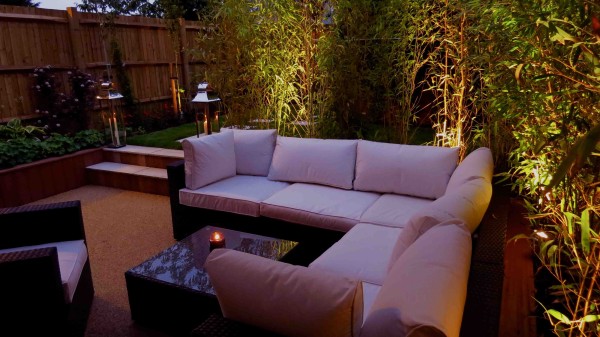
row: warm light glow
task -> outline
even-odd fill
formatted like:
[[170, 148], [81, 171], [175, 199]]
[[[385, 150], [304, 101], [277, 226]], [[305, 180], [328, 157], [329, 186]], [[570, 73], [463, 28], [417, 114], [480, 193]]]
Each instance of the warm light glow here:
[[219, 232], [213, 232], [211, 235], [210, 241], [214, 242], [218, 242], [223, 240], [224, 239], [223, 235]]

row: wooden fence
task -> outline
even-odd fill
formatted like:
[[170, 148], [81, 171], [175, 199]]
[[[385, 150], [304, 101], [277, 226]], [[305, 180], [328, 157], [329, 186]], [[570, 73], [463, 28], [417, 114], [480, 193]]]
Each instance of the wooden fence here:
[[[69, 8], [65, 11], [0, 5], [0, 122], [16, 118], [36, 118], [32, 75], [35, 68], [48, 66], [60, 70], [58, 78], [67, 93], [67, 71], [77, 68], [91, 74], [97, 79], [101, 79], [106, 67], [106, 59], [100, 27], [101, 17], [96, 14], [79, 12], [74, 8]], [[120, 16], [115, 21], [116, 37], [121, 50], [126, 71], [130, 79], [134, 96], [141, 103], [150, 103], [163, 101], [170, 105], [171, 95], [170, 83], [172, 75], [177, 77], [187, 96], [195, 94], [195, 87], [199, 79], [193, 74], [202, 74], [203, 63], [192, 56], [189, 52], [194, 45], [194, 40], [201, 28], [200, 23], [181, 20], [180, 35], [183, 47], [181, 52], [175, 51], [164, 20], [133, 16]], [[177, 69], [178, 73], [171, 73], [171, 69]]]

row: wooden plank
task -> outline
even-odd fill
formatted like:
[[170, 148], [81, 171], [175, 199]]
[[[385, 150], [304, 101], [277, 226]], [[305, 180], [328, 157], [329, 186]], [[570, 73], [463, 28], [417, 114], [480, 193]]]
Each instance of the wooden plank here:
[[[159, 29], [164, 29], [166, 30], [164, 23], [154, 23], [148, 22], [146, 23], [117, 20], [115, 23], [116, 28], [117, 27], [151, 27]], [[101, 21], [98, 19], [86, 19], [88, 18], [80, 20], [80, 24], [91, 25], [99, 25]]]
[[9, 13], [5, 13], [0, 12], [0, 18], [3, 19], [18, 21], [41, 21], [61, 23], [68, 23], [68, 19], [58, 17], [41, 15], [18, 14]]
[[519, 234], [530, 234], [529, 224], [525, 218], [526, 211], [519, 201], [512, 199], [506, 237], [508, 242], [506, 246], [504, 258], [504, 274], [503, 295], [498, 336], [513, 336], [536, 337], [535, 305], [534, 296], [535, 292], [534, 285], [534, 275], [532, 257], [532, 252], [529, 241], [525, 240], [510, 241], [511, 238]]

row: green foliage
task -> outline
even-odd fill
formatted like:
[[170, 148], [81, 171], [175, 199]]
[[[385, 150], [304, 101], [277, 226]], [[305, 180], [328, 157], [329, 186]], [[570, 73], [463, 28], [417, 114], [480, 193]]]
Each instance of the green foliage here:
[[600, 222], [598, 217], [600, 208], [599, 167], [597, 148], [600, 137], [600, 76], [600, 61], [600, 39], [591, 26], [593, 12], [598, 13], [600, 9], [597, 3], [583, 0], [573, 1], [536, 1], [489, 4], [486, 15], [490, 28], [503, 27], [503, 31], [487, 30], [495, 42], [493, 51], [500, 54], [485, 75], [490, 90], [486, 100], [491, 117], [496, 120], [506, 119], [512, 127], [511, 133], [516, 142], [509, 156], [511, 169], [506, 177], [512, 181], [514, 189], [527, 199], [527, 205], [533, 228], [544, 232], [552, 239], [535, 244], [535, 250], [543, 266], [555, 279], [556, 286], [539, 295], [547, 317], [558, 336], [596, 336], [600, 328], [597, 318], [599, 313], [600, 285], [596, 277], [600, 272]]
[[34, 2], [31, 0], [0, 0], [0, 5], [20, 6], [31, 7], [39, 7], [40, 2]]
[[[197, 55], [208, 62], [205, 77], [219, 92], [228, 112], [228, 123], [232, 125], [249, 125], [253, 127], [276, 127], [281, 134], [316, 137], [368, 138], [407, 143], [410, 135], [409, 128], [418, 107], [418, 99], [414, 94], [418, 84], [418, 72], [425, 63], [428, 45], [423, 30], [417, 29], [429, 15], [430, 7], [410, 0], [362, 1], [337, 0], [324, 4], [320, 1], [244, 1], [211, 1], [212, 14], [205, 16], [206, 28], [198, 37]], [[377, 132], [383, 126], [387, 132]]]
[[93, 130], [85, 130], [77, 133], [72, 137], [54, 133], [43, 140], [33, 137], [22, 137], [20, 136], [0, 142], [0, 169], [8, 168], [19, 165], [50, 157], [58, 156], [78, 151], [84, 149], [98, 147], [104, 145], [104, 138], [101, 132]]
[[0, 125], [0, 140], [20, 139], [27, 138], [39, 138], [45, 134], [44, 128], [34, 126], [30, 125], [24, 127], [20, 119], [13, 119], [5, 125]]
[[[174, 127], [173, 127], [158, 131], [128, 138], [128, 144], [135, 145], [155, 147], [177, 149], [182, 149], [181, 144], [178, 140], [196, 135], [196, 127], [195, 123], [189, 123]], [[200, 125], [200, 132], [202, 132], [202, 125]]]

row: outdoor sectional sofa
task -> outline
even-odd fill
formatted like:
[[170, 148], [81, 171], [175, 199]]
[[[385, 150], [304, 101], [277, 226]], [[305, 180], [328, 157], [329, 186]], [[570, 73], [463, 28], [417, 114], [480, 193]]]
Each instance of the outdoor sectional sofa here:
[[480, 148], [470, 153], [457, 167], [459, 149], [382, 143], [360, 140], [306, 139], [277, 136], [275, 130], [223, 130], [218, 134], [183, 142], [184, 160], [168, 167], [174, 232], [175, 237], [179, 239], [205, 225], [218, 223], [222, 215], [253, 232], [268, 226], [285, 235], [287, 228], [319, 229], [345, 234], [306, 268], [262, 259], [248, 254], [220, 249], [213, 251], [206, 264], [224, 316], [285, 335], [326, 336], [458, 336], [465, 302], [471, 254], [471, 235], [479, 225], [491, 199], [493, 163], [490, 149]]

